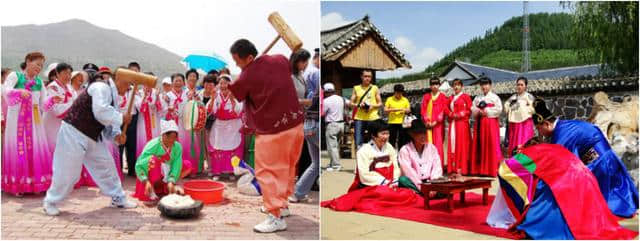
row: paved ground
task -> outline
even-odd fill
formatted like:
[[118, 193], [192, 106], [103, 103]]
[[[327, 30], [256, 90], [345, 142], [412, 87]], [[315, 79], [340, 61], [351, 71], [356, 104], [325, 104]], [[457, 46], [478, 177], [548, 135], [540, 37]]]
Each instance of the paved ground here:
[[[502, 239], [500, 238], [461, 230], [453, 229], [410, 221], [353, 212], [336, 212], [326, 208], [321, 208], [321, 239], [465, 239], [469, 240], [492, 239]], [[321, 175], [321, 189], [322, 187], [321, 199], [326, 200], [337, 197], [345, 193], [354, 178], [355, 159], [343, 159], [342, 163], [345, 168], [339, 172], [327, 172], [323, 171]], [[638, 216], [634, 218], [621, 221], [622, 225], [630, 229], [638, 231]], [[328, 158], [325, 151], [323, 153], [321, 163], [324, 168], [328, 163]], [[498, 181], [494, 181], [490, 194], [495, 195]], [[476, 191], [481, 193], [481, 189]]]
[[[98, 189], [83, 187], [75, 190], [60, 208], [64, 212], [58, 217], [45, 216], [41, 208], [43, 195], [31, 195], [19, 198], [2, 193], [1, 239], [8, 239], [319, 239], [319, 229], [318, 192], [311, 192], [313, 203], [295, 204], [289, 205], [292, 215], [286, 219], [289, 228], [285, 231], [272, 234], [257, 234], [252, 231], [252, 227], [263, 220], [266, 216], [258, 211], [262, 203], [260, 197], [251, 197], [242, 195], [236, 192], [234, 183], [227, 183], [225, 190], [226, 201], [221, 204], [205, 206], [199, 218], [192, 220], [171, 220], [160, 216], [160, 212], [154, 207], [139, 206], [138, 208], [125, 210], [108, 207], [111, 199], [100, 194]], [[135, 179], [126, 177], [125, 188], [128, 194], [134, 193]]]

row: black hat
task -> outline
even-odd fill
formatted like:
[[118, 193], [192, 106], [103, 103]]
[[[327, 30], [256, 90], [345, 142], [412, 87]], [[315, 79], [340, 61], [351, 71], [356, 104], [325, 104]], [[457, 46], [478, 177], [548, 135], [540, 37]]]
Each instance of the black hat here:
[[97, 73], [99, 70], [98, 66], [96, 66], [96, 65], [92, 63], [88, 63], [84, 65], [82, 69], [84, 70], [91, 69], [96, 71]]
[[407, 132], [412, 133], [410, 132], [424, 133], [428, 130], [427, 129], [424, 123], [419, 119], [414, 119], [411, 123], [411, 128], [410, 126], [407, 130]]
[[394, 88], [394, 92], [404, 92], [404, 86], [401, 84], [397, 84], [392, 88]]
[[389, 126], [387, 123], [380, 119], [374, 121], [372, 121], [368, 123], [368, 128], [367, 128], [371, 137], [374, 137], [378, 135], [378, 133], [384, 131], [389, 130]]
[[540, 124], [546, 120], [547, 120], [553, 116], [552, 112], [546, 107], [546, 102], [541, 98], [536, 98], [534, 102], [535, 113], [533, 116], [533, 120], [535, 125], [536, 125]]

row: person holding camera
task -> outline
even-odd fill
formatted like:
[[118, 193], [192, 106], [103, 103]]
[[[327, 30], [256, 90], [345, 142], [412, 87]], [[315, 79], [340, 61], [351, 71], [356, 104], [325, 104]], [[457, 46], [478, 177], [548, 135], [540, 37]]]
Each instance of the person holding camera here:
[[377, 86], [372, 84], [373, 72], [370, 70], [364, 69], [361, 75], [362, 84], [354, 86], [350, 102], [350, 106], [354, 108], [354, 112], [352, 114], [352, 119], [355, 120], [354, 135], [355, 143], [358, 149], [361, 147], [364, 142], [363, 131], [367, 129], [369, 124], [373, 121], [380, 119], [378, 112], [378, 110], [382, 105], [381, 97]]
[[487, 77], [480, 77], [479, 82], [483, 94], [474, 97], [471, 109], [473, 118], [475, 119], [471, 153], [471, 174], [496, 177], [499, 163], [503, 158], [500, 145], [499, 116], [502, 111], [502, 104], [500, 99], [496, 94], [491, 91], [491, 80]]
[[535, 97], [526, 91], [528, 81], [526, 77], [521, 76], [516, 79], [516, 93], [509, 98], [504, 105], [505, 112], [508, 120], [508, 153], [511, 154], [515, 148], [516, 150], [534, 136], [534, 128], [532, 116], [535, 112], [533, 104]]

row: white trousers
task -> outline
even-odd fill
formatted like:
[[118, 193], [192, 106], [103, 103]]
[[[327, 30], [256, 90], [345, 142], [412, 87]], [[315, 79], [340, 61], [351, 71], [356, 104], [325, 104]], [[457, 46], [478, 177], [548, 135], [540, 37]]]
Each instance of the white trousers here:
[[104, 195], [114, 198], [125, 198], [125, 194], [112, 156], [109, 152], [105, 141], [96, 142], [82, 133], [74, 127], [63, 121], [57, 136], [56, 145], [53, 158], [53, 173], [51, 186], [47, 191], [44, 201], [53, 204], [58, 203], [65, 199], [70, 193], [79, 179], [81, 174], [83, 164]]

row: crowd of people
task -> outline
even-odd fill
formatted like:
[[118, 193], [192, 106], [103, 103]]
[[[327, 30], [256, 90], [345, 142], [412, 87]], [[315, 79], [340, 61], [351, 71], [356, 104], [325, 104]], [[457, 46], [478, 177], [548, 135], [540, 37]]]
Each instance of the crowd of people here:
[[[510, 97], [504, 105], [498, 96], [491, 91], [491, 80], [485, 77], [478, 80], [483, 93], [472, 100], [470, 96], [462, 91], [463, 82], [457, 79], [452, 81], [454, 93], [451, 97], [440, 91], [440, 80], [436, 78], [429, 79], [430, 91], [424, 95], [420, 104], [420, 113], [416, 113], [426, 128], [426, 142], [435, 147], [428, 149], [436, 151], [438, 166], [434, 172], [496, 177], [498, 164], [504, 158], [501, 146], [499, 117], [503, 111], [508, 115], [509, 127], [509, 153], [521, 146], [535, 134], [532, 118], [533, 112], [533, 96], [526, 91], [527, 79], [523, 77], [517, 79], [517, 93]], [[327, 83], [323, 86], [326, 97], [323, 101], [323, 109], [327, 123], [326, 140], [331, 159], [328, 170], [336, 170], [341, 168], [337, 147], [337, 138], [342, 132], [344, 120], [350, 118], [343, 114], [345, 106], [353, 108], [352, 119], [354, 123], [354, 142], [359, 150], [370, 136], [365, 134], [372, 122], [383, 121], [379, 113], [381, 108], [388, 117], [385, 124], [389, 126], [390, 133], [389, 142], [397, 151], [412, 140], [406, 130], [415, 117], [412, 113], [410, 102], [404, 95], [404, 86], [400, 84], [394, 85], [394, 94], [386, 99], [383, 105], [378, 87], [371, 83], [372, 71], [364, 70], [361, 75], [362, 83], [355, 86], [350, 100], [345, 100], [334, 94], [336, 89], [332, 83]], [[448, 120], [449, 131], [445, 134], [445, 124]], [[445, 139], [449, 140], [447, 150], [444, 147]], [[471, 119], [475, 120], [471, 126]], [[424, 178], [432, 178], [430, 175]]]
[[[262, 211], [269, 214], [268, 219], [253, 228], [258, 232], [272, 232], [287, 229], [283, 217], [289, 215], [288, 203], [308, 201], [308, 195], [319, 174], [318, 134], [319, 100], [319, 52], [315, 51], [313, 66], [308, 68], [312, 55], [305, 49], [298, 50], [288, 58], [281, 55], [258, 55], [254, 45], [245, 38], [235, 42], [230, 50], [233, 60], [242, 71], [235, 79], [228, 69], [212, 70], [202, 76], [198, 70], [192, 69], [163, 78], [157, 87], [140, 85], [136, 90], [131, 82], [114, 77], [119, 68], [141, 73], [142, 67], [136, 62], [114, 68], [87, 63], [78, 71], [66, 63], [53, 63], [41, 74], [46, 58], [41, 52], [28, 53], [19, 70], [2, 69], [2, 191], [18, 196], [46, 192], [43, 205], [46, 214], [54, 216], [61, 212], [56, 206], [78, 186], [98, 186], [104, 194], [111, 197], [113, 206], [123, 208], [135, 208], [137, 204], [128, 200], [122, 187], [124, 174], [136, 178], [136, 189], [132, 196], [148, 204], [156, 202], [164, 195], [185, 192], [177, 184], [180, 179], [209, 177], [214, 180], [235, 181], [232, 159], [244, 160], [253, 168], [264, 202]], [[196, 129], [194, 121], [182, 116], [195, 110], [205, 111], [206, 123], [202, 129]], [[305, 139], [312, 162], [309, 166], [297, 166]], [[296, 168], [306, 169], [300, 177], [296, 177]], [[256, 143], [251, 146], [244, 143]]]
[[[394, 86], [394, 93], [382, 104], [379, 88], [371, 83], [372, 71], [364, 70], [361, 75], [362, 83], [354, 87], [350, 101], [338, 96], [332, 83], [325, 83], [322, 88], [328, 97], [323, 100], [323, 114], [327, 123], [326, 140], [330, 161], [327, 170], [332, 172], [341, 168], [338, 139], [344, 131], [345, 107], [353, 107], [354, 139], [357, 146], [355, 176], [347, 194], [335, 199], [323, 202], [322, 206], [341, 211], [356, 210], [361, 211], [379, 206], [407, 205], [424, 195], [437, 198], [444, 195], [436, 192], [421, 193], [420, 186], [436, 179], [464, 176], [498, 177], [501, 188], [495, 200], [511, 204], [498, 207], [509, 215], [492, 211], [490, 225], [504, 228], [516, 226], [531, 238], [556, 239], [595, 237], [599, 234], [619, 230], [615, 217], [632, 217], [638, 211], [638, 191], [622, 162], [611, 149], [607, 140], [598, 128], [590, 123], [578, 120], [560, 120], [549, 111], [544, 100], [527, 92], [528, 79], [520, 76], [515, 80], [516, 92], [503, 103], [498, 95], [491, 91], [492, 80], [483, 76], [477, 81], [482, 93], [473, 98], [463, 91], [463, 82], [458, 79], [452, 81], [454, 95], [448, 96], [440, 90], [440, 79], [430, 78], [430, 91], [423, 96], [418, 117], [414, 118], [408, 99], [404, 95], [404, 87], [399, 84]], [[528, 224], [544, 223], [545, 215], [550, 215], [549, 221], [576, 221], [581, 223], [562, 223], [567, 229], [586, 224], [593, 230], [572, 230], [574, 236], [544, 230], [542, 226], [527, 226], [522, 223], [524, 215], [532, 215]], [[598, 217], [574, 210], [566, 210], [565, 203], [544, 206], [550, 201], [542, 193], [551, 194], [550, 187], [557, 201], [580, 203], [587, 197], [591, 200], [585, 208], [598, 210]], [[542, 168], [543, 164], [553, 168], [553, 161], [571, 161], [557, 157], [570, 152], [572, 161], [560, 172], [554, 173]], [[508, 121], [506, 155], [501, 146], [499, 118], [504, 113]], [[527, 181], [529, 189], [523, 188], [522, 174], [509, 176], [513, 172], [524, 171], [535, 180], [545, 180], [551, 187]], [[596, 183], [580, 190], [584, 192], [572, 197], [566, 187], [584, 184], [582, 182]], [[572, 211], [572, 220], [551, 219], [553, 213]], [[566, 174], [564, 181], [575, 181], [571, 185], [555, 183], [557, 179], [548, 178]], [[533, 141], [537, 129], [538, 136], [548, 137], [550, 145]], [[529, 161], [515, 166], [521, 169], [509, 169], [515, 157]], [[389, 118], [384, 122], [379, 114], [381, 106]], [[610, 238], [627, 238], [628, 233], [622, 236], [606, 236]], [[526, 196], [528, 190], [536, 196]], [[447, 150], [442, 146], [447, 139]], [[446, 120], [449, 131], [445, 133]]]

